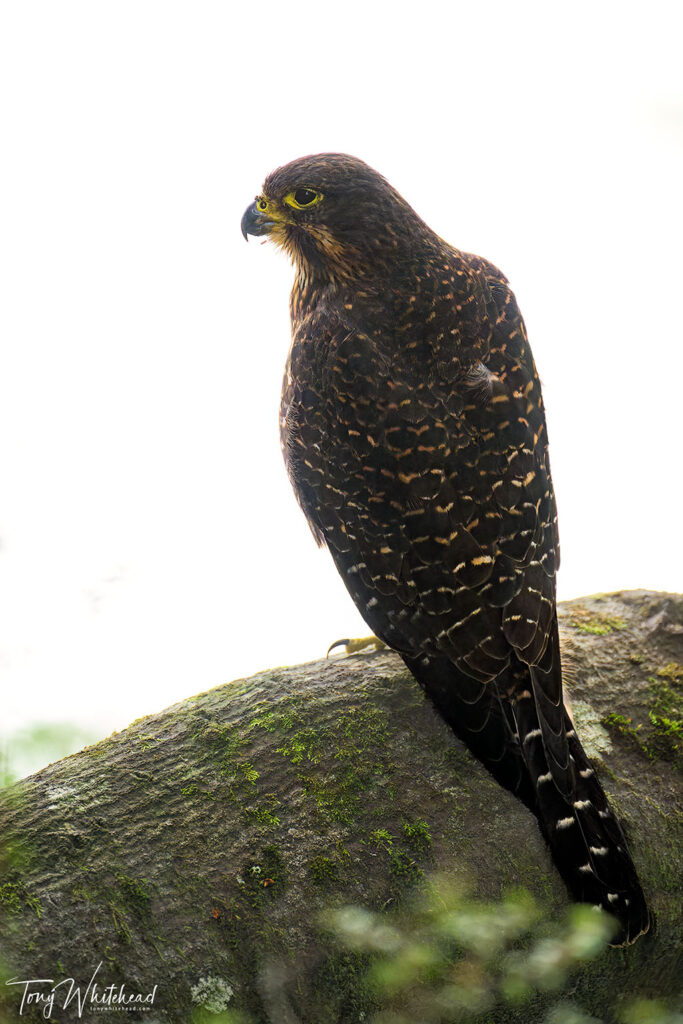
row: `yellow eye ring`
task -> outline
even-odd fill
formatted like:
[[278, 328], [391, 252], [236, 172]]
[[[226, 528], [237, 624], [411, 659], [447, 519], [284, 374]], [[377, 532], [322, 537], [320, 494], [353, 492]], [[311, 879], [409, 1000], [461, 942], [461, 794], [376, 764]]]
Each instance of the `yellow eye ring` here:
[[311, 208], [322, 201], [323, 195], [319, 192], [313, 189], [306, 187], [300, 187], [287, 194], [284, 198], [284, 202], [293, 208], [298, 210]]

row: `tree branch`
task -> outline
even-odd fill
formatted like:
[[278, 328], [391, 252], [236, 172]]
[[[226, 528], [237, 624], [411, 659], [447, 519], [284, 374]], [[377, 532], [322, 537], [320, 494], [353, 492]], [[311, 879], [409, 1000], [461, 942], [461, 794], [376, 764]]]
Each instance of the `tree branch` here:
[[[568, 900], [532, 817], [523, 805], [497, 785], [442, 723], [396, 655], [385, 653], [277, 669], [203, 693], [150, 717], [14, 785], [1, 794], [0, 956], [17, 979], [74, 977], [84, 988], [100, 961], [99, 982], [147, 995], [158, 986], [145, 1021], [189, 1022], [197, 1009], [239, 1008], [265, 1022], [278, 998], [292, 1018], [310, 1024], [360, 1020], [370, 1004], [353, 957], [330, 946], [315, 924], [317, 912], [331, 902], [375, 907], [397, 904], [428, 872], [448, 870], [467, 879], [478, 897], [495, 900], [509, 887], [521, 884], [557, 910]], [[658, 926], [631, 949], [609, 951], [575, 981], [583, 1006], [609, 1020], [619, 994], [660, 995], [680, 983], [681, 867], [680, 691], [683, 656], [683, 597], [639, 591], [588, 598], [561, 606], [564, 655], [577, 729], [621, 818]], [[21, 986], [3, 986], [7, 1020], [18, 1020]], [[78, 1020], [74, 1003], [62, 1010], [59, 991], [51, 1020]], [[42, 1019], [43, 1006], [25, 1006], [21, 1020]], [[285, 971], [286, 985], [273, 994], [273, 971]]]

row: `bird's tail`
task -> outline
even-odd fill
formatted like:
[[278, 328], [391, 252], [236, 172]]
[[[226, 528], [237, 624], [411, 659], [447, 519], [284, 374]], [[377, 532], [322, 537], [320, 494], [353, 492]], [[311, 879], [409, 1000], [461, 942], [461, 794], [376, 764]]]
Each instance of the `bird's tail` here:
[[558, 740], [552, 755], [543, 739], [548, 725], [538, 713], [529, 667], [518, 661], [494, 682], [482, 683], [464, 675], [446, 658], [415, 659], [403, 658], [446, 722], [503, 787], [517, 795], [536, 816], [557, 867], [574, 900], [601, 907], [619, 920], [620, 930], [612, 941], [614, 945], [629, 944], [650, 927], [648, 911], [624, 835], [564, 708], [561, 709], [565, 770], [557, 772]]

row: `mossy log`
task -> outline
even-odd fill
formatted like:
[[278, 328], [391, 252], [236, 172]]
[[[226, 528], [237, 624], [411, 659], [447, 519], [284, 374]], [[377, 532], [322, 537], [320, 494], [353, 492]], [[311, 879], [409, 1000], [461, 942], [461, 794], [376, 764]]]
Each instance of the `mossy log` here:
[[[354, 1024], [371, 1016], [372, 1004], [357, 957], [340, 951], [318, 930], [318, 912], [328, 904], [354, 903], [376, 908], [398, 904], [430, 871], [458, 871], [481, 899], [497, 899], [509, 887], [523, 885], [555, 912], [568, 902], [566, 893], [529, 811], [495, 783], [445, 726], [396, 656], [387, 652], [277, 669], [213, 689], [164, 710], [14, 785], [1, 794], [0, 958], [8, 975], [20, 979], [73, 977], [85, 986], [99, 963], [98, 982], [155, 997], [142, 1018], [148, 1023], [195, 1021], [198, 1008], [242, 1010], [254, 1021], [272, 1024]], [[609, 1021], [621, 996], [670, 994], [682, 978], [680, 713], [675, 706], [683, 680], [683, 597], [639, 591], [595, 596], [561, 605], [567, 683], [577, 727], [622, 821], [657, 925], [631, 948], [610, 950], [573, 980], [573, 994], [585, 1009]], [[4, 986], [6, 1020], [77, 1020], [77, 1004], [43, 1015], [44, 1007], [27, 1006], [18, 1018], [21, 987]], [[518, 1018], [529, 1022], [543, 1019], [542, 998]]]

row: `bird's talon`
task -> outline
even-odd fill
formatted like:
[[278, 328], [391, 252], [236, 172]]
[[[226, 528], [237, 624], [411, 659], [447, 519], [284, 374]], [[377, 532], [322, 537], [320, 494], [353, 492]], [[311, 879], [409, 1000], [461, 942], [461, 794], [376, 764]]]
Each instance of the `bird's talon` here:
[[376, 652], [386, 648], [387, 645], [375, 635], [371, 635], [361, 638], [348, 638], [340, 639], [331, 644], [327, 651], [326, 657], [329, 657], [331, 651], [336, 647], [343, 646], [345, 655], [353, 655], [363, 653]]

